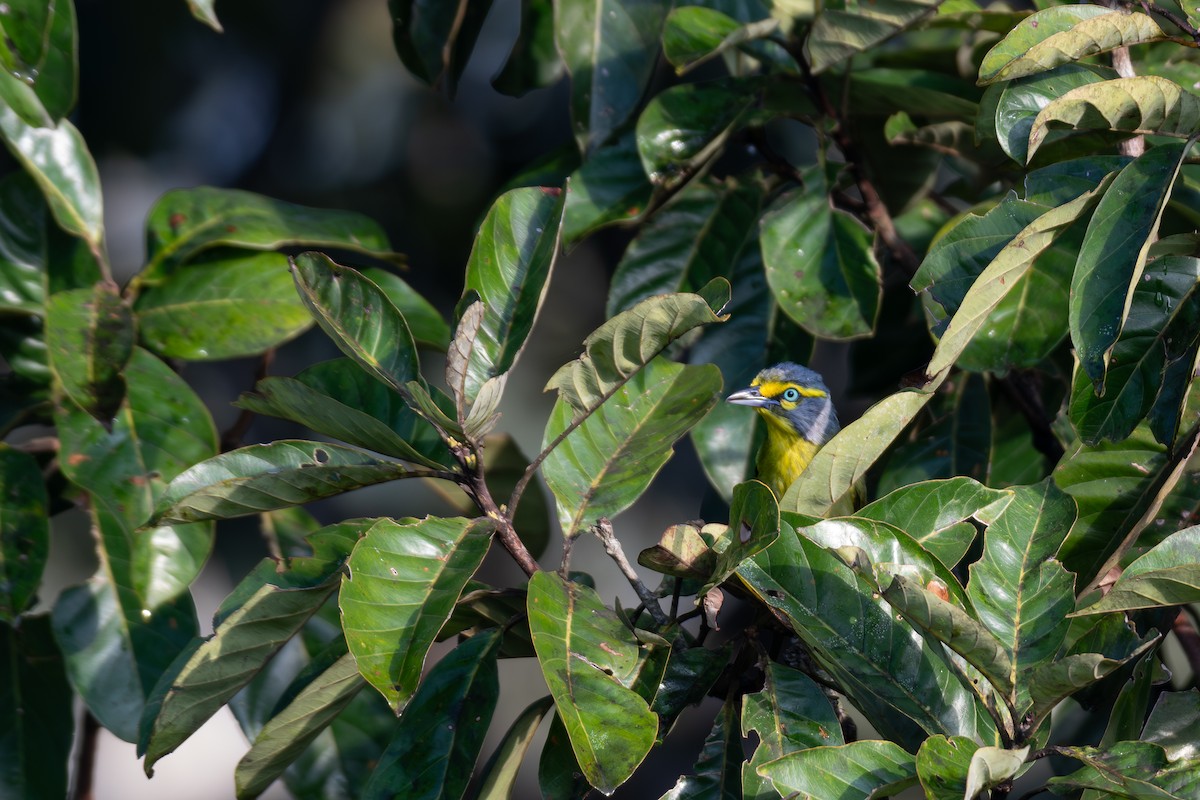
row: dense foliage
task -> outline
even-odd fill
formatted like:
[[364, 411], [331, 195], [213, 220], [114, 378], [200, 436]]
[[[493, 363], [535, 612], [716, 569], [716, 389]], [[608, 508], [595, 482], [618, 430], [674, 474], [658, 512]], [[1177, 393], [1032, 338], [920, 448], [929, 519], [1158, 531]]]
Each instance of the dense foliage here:
[[[110, 275], [96, 165], [68, 115], [77, 99], [76, 24], [70, 0], [11, 0], [0, 12], [0, 135], [21, 168], [0, 180], [0, 348], [5, 361], [0, 422], [0, 795], [35, 799], [66, 796], [77, 697], [98, 724], [141, 748], [146, 772], [228, 704], [251, 742], [234, 775], [240, 797], [255, 797], [279, 777], [297, 798], [508, 798], [522, 761], [534, 761], [543, 798], [610, 794], [628, 780], [688, 706], [712, 696], [721, 701], [705, 747], [666, 798], [882, 797], [918, 785], [927, 797], [1195, 798], [1200, 795], [1200, 707], [1193, 605], [1200, 600], [1200, 480], [1190, 465], [1200, 434], [1195, 378], [1200, 340], [1200, 173], [1191, 149], [1200, 129], [1199, 9], [1049, 4], [1029, 12], [959, 0], [884, 0], [823, 6], [771, 0], [524, 0], [521, 36], [495, 86], [516, 94], [567, 79], [574, 142], [519, 175], [483, 218], [449, 322], [390, 268], [401, 262], [379, 225], [355, 213], [309, 209], [231, 189], [173, 190], [149, 212], [145, 267], [123, 287]], [[852, 392], [874, 403], [827, 445], [781, 499], [752, 478], [756, 415], [718, 400], [781, 357], [806, 362], [816, 340], [846, 340]], [[541, 314], [571, 313], [542, 303], [559, 253], [609, 225], [635, 231], [611, 279], [606, 321], [546, 383], [557, 396], [540, 452], [528, 460], [497, 424], [505, 384]], [[290, 376], [264, 376], [237, 406], [304, 425], [317, 439], [220, 444], [209, 411], [174, 366], [264, 353], [316, 323], [345, 354]], [[491, 4], [389, 1], [399, 58], [434, 91], [452, 92]], [[635, 559], [623, 553], [621, 518], [689, 434], [711, 484], [689, 500], [711, 518], [677, 524]], [[275, 550], [227, 596], [203, 640], [189, 588], [212, 549], [216, 520], [255, 517]], [[322, 527], [301, 505], [369, 485], [415, 478], [456, 489], [463, 516], [347, 519]], [[37, 602], [53, 516], [77, 506], [90, 515], [101, 568], [89, 581]], [[550, 692], [517, 717], [494, 753], [480, 752], [500, 691], [497, 659], [518, 659]], [[597, 535], [641, 598], [636, 609], [607, 604], [570, 556], [572, 541]], [[488, 586], [475, 575], [490, 548], [502, 548], [529, 578], [516, 586]], [[749, 622], [711, 634], [725, 598], [736, 598]], [[839, 517], [852, 487], [866, 481], [872, 501]], [[1166, 681], [1164, 641], [1192, 653]], [[548, 549], [553, 507], [567, 545]], [[211, 2], [193, 1], [193, 13], [218, 28]], [[528, 752], [545, 718], [550, 729], [540, 753]], [[444, 352], [444, 371], [421, 370]]]

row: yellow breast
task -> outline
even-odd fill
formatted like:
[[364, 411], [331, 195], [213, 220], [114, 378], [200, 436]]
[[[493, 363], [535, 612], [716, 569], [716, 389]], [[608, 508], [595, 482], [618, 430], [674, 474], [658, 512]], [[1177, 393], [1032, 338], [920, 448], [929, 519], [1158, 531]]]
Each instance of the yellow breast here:
[[787, 489], [807, 467], [820, 447], [796, 434], [788, 424], [765, 409], [760, 409], [760, 414], [767, 423], [767, 437], [758, 454], [757, 463], [758, 478], [769, 486], [778, 498], [782, 498]]

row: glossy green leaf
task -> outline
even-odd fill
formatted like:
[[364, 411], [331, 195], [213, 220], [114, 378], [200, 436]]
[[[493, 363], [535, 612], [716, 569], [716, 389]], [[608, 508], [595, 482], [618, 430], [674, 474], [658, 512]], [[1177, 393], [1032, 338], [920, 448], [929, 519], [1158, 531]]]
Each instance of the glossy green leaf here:
[[67, 796], [69, 768], [74, 722], [73, 695], [65, 674], [62, 656], [53, 638], [48, 618], [44, 615], [23, 617], [19, 629], [0, 621], [0, 722], [5, 733], [0, 739], [0, 793], [11, 798], [51, 798]]
[[342, 351], [379, 380], [407, 399], [409, 393], [406, 383], [418, 379], [419, 371], [415, 342], [404, 318], [380, 288], [356, 271], [336, 264], [326, 257], [315, 253], [305, 253], [292, 259], [292, 272], [302, 299], [320, 326]]
[[723, 544], [718, 550], [713, 575], [707, 580], [703, 591], [714, 588], [731, 576], [741, 562], [768, 547], [779, 536], [780, 520], [778, 504], [773, 492], [766, 484], [756, 480], [751, 480], [738, 485], [734, 489], [730, 506], [729, 526]]
[[964, 735], [992, 741], [995, 736], [993, 723], [941, 654], [941, 645], [932, 646], [897, 617], [882, 599], [873, 599], [853, 571], [825, 547], [793, 532], [790, 525], [784, 525], [779, 539], [771, 547], [739, 566], [738, 574], [758, 599], [786, 621], [817, 660], [882, 734], [914, 747], [929, 734]]
[[167, 673], [175, 657], [186, 649], [198, 631], [196, 612], [190, 595], [186, 594], [145, 608], [132, 590], [116, 584], [107, 572], [101, 571], [86, 583], [66, 588], [55, 603], [52, 616], [55, 638], [62, 650], [71, 686], [82, 699], [90, 712], [106, 729], [125, 741], [137, 742], [139, 733], [139, 724], [152, 691], [161, 676]]
[[521, 764], [545, 715], [553, 708], [553, 700], [549, 695], [531, 703], [517, 718], [510, 727], [482, 771], [482, 781], [474, 800], [507, 800], [512, 796]]
[[904, 531], [946, 566], [952, 568], [961, 560], [975, 538], [976, 530], [971, 520], [987, 525], [993, 524], [1013, 498], [1012, 492], [990, 488], [970, 478], [955, 477], [950, 479], [927, 481], [900, 487], [856, 511], [854, 515], [888, 523]]
[[80, 289], [51, 295], [46, 306], [46, 342], [51, 368], [60, 387], [76, 404], [103, 421], [109, 419], [120, 404], [125, 391], [124, 370], [131, 356], [134, 343], [134, 325], [130, 309], [122, 300], [114, 284], [102, 282], [89, 289]]
[[672, 650], [650, 708], [660, 717], [660, 731], [665, 731], [676, 721], [685, 708], [701, 703], [721, 675], [729, 661], [730, 647], [711, 650], [702, 647], [692, 647]]
[[556, 713], [552, 720], [538, 765], [538, 780], [541, 797], [545, 800], [584, 800], [592, 791], [592, 787], [583, 773], [575, 756], [570, 738], [560, 716]]
[[745, 25], [718, 9], [699, 6], [684, 6], [673, 9], [666, 19], [663, 31], [663, 48], [665, 57], [676, 69], [677, 74], [681, 75], [727, 51], [749, 42], [769, 36], [779, 29], [778, 19], [767, 18]]
[[1154, 743], [1127, 741], [1118, 743], [1107, 749], [1087, 747], [1064, 747], [1056, 749], [1059, 753], [1083, 762], [1083, 768], [1069, 774], [1051, 778], [1048, 783], [1056, 793], [1084, 788], [1105, 792], [1106, 796], [1136, 800], [1185, 800], [1200, 791], [1200, 766], [1194, 757], [1171, 762], [1162, 747]]
[[931, 737], [922, 744], [916, 755], [916, 771], [927, 800], [960, 800], [971, 795], [965, 795], [967, 772], [973, 757], [979, 746], [976, 742], [962, 737], [948, 737], [939, 735]]
[[837, 797], [841, 800], [867, 800], [901, 791], [917, 782], [916, 759], [892, 741], [863, 740], [843, 745], [819, 747], [795, 752], [759, 767], [760, 773], [771, 780], [781, 795], [793, 792], [819, 797]]
[[216, 0], [187, 0], [189, 8], [196, 19], [204, 23], [218, 33], [223, 32], [223, 29], [215, 14], [214, 5]]
[[272, 250], [285, 246], [329, 247], [384, 257], [392, 256], [386, 236], [377, 222], [354, 212], [303, 207], [239, 190], [205, 187], [168, 191], [152, 208], [147, 220], [147, 265], [136, 281], [142, 284], [156, 284], [203, 250], [216, 247], [232, 247], [254, 250]]
[[1039, 111], [1029, 133], [1029, 152], [1030, 158], [1046, 138], [1052, 125], [1066, 126], [1079, 130], [1107, 130], [1190, 138], [1200, 129], [1200, 99], [1170, 80], [1153, 76], [1143, 76], [1110, 80], [1078, 87], [1060, 96]]
[[400, 277], [389, 271], [375, 267], [369, 267], [361, 270], [361, 274], [373, 282], [388, 298], [405, 319], [415, 341], [444, 351], [448, 345], [450, 337], [450, 327], [437, 309]]
[[369, 376], [349, 359], [338, 359], [312, 366], [294, 378], [269, 377], [259, 381], [253, 393], [244, 393], [237, 402], [238, 406], [258, 413], [296, 421], [316, 431], [362, 447], [436, 469], [443, 468], [436, 457], [448, 462], [450, 455], [441, 448], [435, 431], [409, 409], [398, 394]]
[[1166, 35], [1148, 14], [1114, 10], [1100, 5], [1055, 6], [1042, 10], [1023, 20], [984, 56], [979, 68], [979, 81], [981, 85], [1022, 77], [1051, 69], [1057, 66], [1118, 48], [1167, 39]]
[[759, 743], [752, 756], [742, 768], [742, 793], [747, 800], [773, 800], [777, 795], [768, 781], [758, 774], [757, 767], [791, 753], [814, 747], [844, 744], [842, 730], [835, 710], [822, 689], [804, 673], [768, 660], [764, 666], [764, 690], [744, 695], [741, 722], [743, 736], [753, 731], [759, 736]]
[[606, 311], [610, 317], [632, 308], [639, 302], [653, 296], [678, 292], [697, 292], [715, 277], [731, 277], [730, 268], [753, 231], [761, 200], [762, 190], [754, 184], [716, 184], [694, 182], [686, 187], [641, 228], [622, 256], [610, 285]]
[[263, 669], [265, 665], [338, 588], [342, 566], [355, 542], [374, 524], [375, 520], [352, 520], [327, 527], [312, 536], [313, 557], [288, 559], [280, 565], [270, 559], [264, 560], [226, 597], [214, 618], [214, 635], [206, 640], [194, 640], [158, 682], [142, 716], [139, 739], [139, 754], [144, 754], [146, 775], [152, 774], [155, 761], [173, 751]]
[[870, 408], [857, 420], [844, 428], [818, 452], [805, 471], [805, 479], [792, 484], [780, 502], [780, 510], [822, 517], [849, 495], [853, 487], [932, 398], [937, 385], [932, 385], [923, 390], [906, 390], [890, 395]]
[[156, 522], [192, 522], [197, 520], [230, 518], [297, 505], [374, 484], [423, 474], [358, 449], [329, 443], [298, 440], [280, 440], [269, 444], [244, 447], [195, 464], [172, 481], [161, 498], [155, 513]]
[[1108, 747], [1119, 741], [1139, 738], [1145, 721], [1153, 684], [1158, 680], [1165, 678], [1165, 674], [1160, 677], [1160, 671], [1167, 669], [1156, 656], [1156, 647], [1148, 656], [1139, 660], [1132, 670], [1132, 675], [1122, 686], [1113, 703], [1103, 735], [1097, 745], [1101, 747]]
[[463, 797], [470, 779], [499, 695], [497, 656], [501, 635], [497, 630], [471, 637], [435, 665], [422, 683], [361, 795], [364, 800], [389, 800], [397, 795], [397, 789], [403, 787], [403, 796], [415, 800], [434, 800]]
[[1172, 143], [1153, 148], [1121, 170], [1101, 200], [1090, 221], [1072, 278], [1069, 311], [1071, 338], [1081, 365], [1099, 391], [1103, 391], [1112, 349], [1125, 322], [1133, 292], [1142, 275], [1149, 243], [1155, 238], [1167, 198], [1190, 144]]
[[1021, 674], [1056, 659], [1067, 634], [1068, 623], [1065, 617], [1074, 607], [1074, 579], [1054, 557], [1075, 519], [1074, 503], [1048, 478], [1038, 485], [1016, 488], [1014, 499], [985, 532], [983, 554], [971, 567], [967, 591], [980, 621], [1001, 643], [1008, 656], [1009, 670], [1003, 681], [1015, 693], [1009, 694], [1009, 703], [1018, 706], [1024, 694], [1019, 684]]
[[492, 206], [479, 229], [466, 270], [464, 292], [475, 292], [484, 307], [482, 321], [466, 355], [460, 407], [470, 408], [486, 380], [507, 373], [516, 363], [539, 311], [558, 252], [563, 220], [564, 199], [560, 190], [545, 188], [513, 189], [501, 196]]
[[654, 744], [659, 721], [642, 697], [625, 686], [640, 668], [639, 642], [614, 612], [606, 607], [594, 591], [577, 583], [567, 583], [555, 573], [537, 572], [529, 581], [528, 607], [529, 623], [543, 676], [547, 682], [582, 772], [593, 786], [608, 794], [630, 777]]
[[1161, 745], [1171, 761], [1193, 755], [1200, 727], [1200, 693], [1193, 689], [1189, 691], [1177, 692], [1166, 691], [1159, 695], [1141, 733], [1141, 740]]
[[1023, 680], [1029, 691], [1029, 703], [1024, 707], [1017, 710], [1027, 715], [1030, 725], [1034, 730], [1045, 716], [1064, 699], [1078, 691], [1095, 683], [1113, 672], [1120, 667], [1123, 661], [1106, 657], [1098, 653], [1085, 653], [1066, 656], [1034, 668]]
[[457, 518], [427, 517], [423, 519], [392, 520], [385, 518], [375, 521], [348, 560], [349, 575], [343, 582], [339, 599], [347, 642], [364, 678], [380, 692], [398, 715], [416, 691], [428, 650], [451, 613], [465, 585], [479, 567], [490, 543], [490, 523]]
[[[607, 398], [572, 431], [572, 411], [564, 391], [555, 405], [546, 428], [544, 448], [567, 434], [543, 462], [543, 476], [558, 501], [559, 518], [566, 535], [573, 536], [602, 517], [611, 518], [628, 507], [640, 496], [673, 453], [675, 443], [717, 402], [722, 386], [720, 372], [711, 365], [688, 366], [658, 358], [616, 385], [615, 390], [592, 385], [589, 390], [601, 389]], [[581, 360], [579, 371], [587, 369]], [[703, 310], [712, 315], [706, 304]]]
[[1194, 603], [1200, 599], [1200, 527], [1190, 527], [1169, 536], [1128, 565], [1107, 594], [1097, 603], [1087, 607], [1078, 613], [1093, 614]]
[[555, 4], [555, 41], [571, 79], [571, 112], [572, 128], [581, 153], [590, 153], [606, 142], [636, 108], [652, 76], [658, 52], [657, 45], [667, 10], [662, 4], [645, 0], [602, 0], [595, 2], [580, 0], [565, 0]]
[[599, 407], [677, 338], [699, 326], [724, 321], [723, 310], [730, 298], [728, 281], [719, 279], [707, 284], [698, 294], [675, 294], [650, 297], [607, 321], [584, 340], [585, 351], [581, 356], [559, 368], [547, 384], [546, 390], [557, 389], [561, 400], [574, 411], [572, 419], [578, 419]]
[[472, 3], [462, 6], [430, 0], [389, 0], [388, 4], [393, 24], [393, 42], [402, 62], [416, 77], [435, 88], [448, 90], [451, 96], [472, 51], [491, 4], [490, 0]]
[[845, 339], [866, 336], [874, 329], [882, 296], [880, 267], [874, 256], [872, 236], [868, 229], [850, 215], [832, 207], [819, 167], [806, 172], [805, 189], [788, 192], [776, 199], [763, 215], [761, 222], [761, 244], [768, 282], [779, 305], [796, 323], [814, 335], [823, 338]]
[[681, 776], [672, 788], [662, 796], [659, 800], [701, 800], [707, 798], [741, 797], [741, 769], [744, 758], [741, 737], [739, 730], [738, 706], [735, 695], [730, 696], [719, 711], [691, 775]]
[[1116, 73], [1110, 69], [1072, 64], [1065, 64], [1050, 71], [1022, 78], [991, 88], [1000, 91], [994, 116], [995, 132], [1002, 149], [1013, 159], [1023, 165], [1027, 163], [1036, 149], [1030, 142], [1030, 136], [1037, 118], [1043, 108], [1072, 91], [1081, 87], [1099, 83], [1110, 77], [1117, 78]]
[[520, 33], [503, 67], [492, 79], [492, 87], [503, 94], [519, 97], [532, 90], [552, 86], [562, 77], [565, 67], [555, 48], [554, 33], [554, 13], [552, 0], [526, 0], [522, 4]]
[[651, 196], [651, 185], [643, 169], [635, 134], [631, 128], [614, 134], [614, 138], [591, 152], [586, 161], [569, 177], [570, 189], [566, 196], [562, 236], [565, 244], [572, 245], [599, 228], [639, 217], [649, 204]]
[[[1200, 297], [1197, 293], [1200, 280], [1200, 258], [1167, 255], [1150, 263], [1133, 286], [1128, 309], [1121, 332], [1113, 347], [1103, 397], [1096, 397], [1092, 382], [1077, 370], [1070, 403], [1071, 418], [1081, 438], [1089, 444], [1104, 439], [1118, 440], [1126, 438], [1155, 405], [1156, 399], [1166, 393], [1178, 398], [1173, 413], [1178, 416], [1179, 405], [1191, 380], [1191, 366], [1195, 358], [1197, 338], [1200, 333]], [[1187, 367], [1181, 371], [1167, 369], [1175, 361], [1186, 361]]]
[[285, 256], [275, 253], [242, 254], [223, 250], [219, 256], [190, 264], [169, 274], [161, 283], [151, 286], [139, 295], [136, 306], [139, 336], [148, 348], [166, 357], [190, 360], [216, 360], [254, 355], [293, 339], [312, 325], [312, 318], [297, 296]]
[[905, 29], [936, 9], [941, 0], [883, 0], [873, 3], [848, 2], [843, 6], [822, 8], [805, 43], [805, 52], [814, 72], [819, 73], [859, 52], [866, 50]]
[[29, 101], [38, 107], [38, 118], [25, 118], [30, 124], [51, 127], [74, 107], [77, 94], [78, 72], [77, 43], [77, 25], [74, 3], [15, 2], [2, 20], [3, 42], [0, 46], [0, 62], [10, 78], [33, 96]]
[[255, 739], [251, 748], [240, 760], [233, 773], [238, 798], [258, 797], [293, 762], [349, 703], [365, 685], [352, 656], [347, 653], [310, 683], [284, 708], [267, 723]]
[[48, 516], [49, 500], [37, 461], [33, 456], [0, 443], [0, 623], [12, 624], [31, 603], [40, 584], [49, 553], [50, 535]]
[[766, 85], [760, 78], [731, 78], [713, 82], [681, 84], [665, 90], [652, 99], [638, 118], [636, 127], [637, 145], [645, 174], [657, 185], [672, 186], [685, 179], [701, 164], [716, 155], [724, 141], [736, 128], [749, 122], [761, 108]]
[[43, 313], [47, 264], [46, 254], [47, 222], [46, 205], [35, 183], [26, 173], [19, 172], [0, 180], [0, 254], [0, 310], [7, 314], [17, 313], [35, 315]]
[[0, 105], [0, 135], [15, 158], [32, 177], [42, 192], [58, 224], [66, 231], [85, 239], [94, 253], [100, 253], [104, 233], [103, 208], [97, 168], [81, 134], [68, 120], [61, 120], [56, 127], [35, 127], [28, 124], [6, 105]]

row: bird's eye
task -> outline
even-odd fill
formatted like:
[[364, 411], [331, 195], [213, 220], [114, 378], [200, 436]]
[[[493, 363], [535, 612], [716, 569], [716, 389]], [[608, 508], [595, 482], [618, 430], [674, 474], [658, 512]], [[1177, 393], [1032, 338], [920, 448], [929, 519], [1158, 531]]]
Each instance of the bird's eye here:
[[800, 398], [800, 393], [794, 388], [787, 388], [782, 392], [782, 397], [785, 401], [794, 402]]

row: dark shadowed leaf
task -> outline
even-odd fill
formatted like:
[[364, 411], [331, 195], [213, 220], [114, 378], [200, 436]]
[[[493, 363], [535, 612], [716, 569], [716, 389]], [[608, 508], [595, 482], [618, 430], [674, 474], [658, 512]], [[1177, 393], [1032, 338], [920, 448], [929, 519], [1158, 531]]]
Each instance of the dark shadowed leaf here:
[[49, 553], [50, 535], [48, 516], [49, 500], [37, 461], [33, 456], [4, 444], [0, 444], [0, 517], [0, 622], [11, 624], [31, 603], [40, 584]]
[[676, 72], [681, 75], [733, 48], [769, 36], [779, 29], [779, 20], [770, 17], [745, 25], [717, 9], [698, 6], [682, 6], [672, 10], [665, 23], [663, 33], [663, 48], [666, 59], [676, 68]]
[[20, 97], [38, 112], [23, 116], [29, 124], [51, 127], [75, 106], [78, 78], [77, 27], [74, 3], [37, 3], [19, 2], [5, 14], [3, 24], [4, 40], [0, 47], [0, 62], [6, 71], [3, 82], [15, 84], [0, 93], [11, 107], [18, 108], [14, 100]]
[[428, 650], [452, 612], [462, 590], [480, 564], [490, 544], [491, 524], [465, 519], [427, 517], [421, 520], [394, 520], [385, 518], [374, 521], [348, 561], [349, 576], [343, 581], [339, 599], [347, 642], [363, 676], [384, 696], [396, 714], [402, 710], [416, 691]]
[[717, 555], [714, 574], [709, 579], [701, 593], [717, 586], [731, 576], [741, 562], [768, 547], [779, 536], [780, 520], [778, 503], [771, 489], [765, 484], [754, 479], [740, 484], [734, 489], [730, 506], [729, 528]]
[[577, 583], [567, 582], [554, 573], [538, 572], [530, 579], [528, 599], [529, 622], [539, 663], [580, 767], [590, 783], [607, 794], [629, 778], [654, 744], [659, 720], [639, 694], [627, 687], [641, 668], [640, 643], [612, 610], [605, 607], [596, 592]]
[[461, 4], [441, 2], [437, 0], [389, 0], [388, 4], [393, 24], [393, 42], [402, 62], [419, 79], [435, 88], [448, 90], [451, 95], [473, 50], [479, 32], [491, 6], [491, 0]]
[[563, 242], [571, 246], [599, 228], [619, 222], [636, 219], [645, 209], [651, 198], [651, 186], [642, 166], [634, 131], [630, 128], [614, 135], [613, 139], [592, 152], [585, 163], [570, 175], [570, 190], [567, 194], [563, 226]]
[[1126, 567], [1110, 590], [1100, 602], [1083, 609], [1080, 613], [1092, 614], [1195, 603], [1200, 599], [1200, 527], [1190, 527], [1169, 536]]
[[47, 264], [45, 244], [47, 235], [46, 224], [48, 220], [45, 202], [33, 180], [22, 171], [5, 177], [0, 183], [0, 258], [0, 310], [7, 314], [23, 314], [36, 315], [43, 313]]
[[564, 71], [564, 65], [555, 48], [554, 33], [554, 13], [552, 0], [523, 0], [520, 33], [503, 67], [492, 79], [492, 86], [501, 93], [519, 97], [535, 89], [548, 87], [558, 82]]
[[692, 774], [680, 777], [672, 789], [665, 793], [660, 800], [701, 800], [705, 798], [741, 797], [741, 770], [744, 758], [739, 725], [737, 696], [731, 694], [718, 713]]
[[312, 317], [297, 296], [285, 256], [277, 253], [246, 253], [224, 250], [218, 255], [173, 271], [161, 282], [142, 291], [138, 297], [136, 308], [139, 335], [148, 348], [166, 357], [193, 360], [215, 360], [253, 355], [292, 339], [311, 326]]
[[549, 695], [530, 704], [515, 720], [481, 772], [482, 782], [475, 796], [476, 800], [507, 800], [512, 796], [521, 764], [545, 715], [553, 708], [553, 700]]
[[916, 759], [892, 741], [864, 740], [842, 745], [818, 747], [795, 752], [759, 767], [760, 773], [771, 780], [781, 795], [796, 792], [816, 797], [837, 797], [841, 800], [868, 800], [901, 791], [917, 782]]
[[820, 72], [898, 33], [936, 9], [941, 0], [881, 0], [871, 3], [849, 2], [839, 6], [823, 8], [812, 27], [805, 45], [805, 51], [814, 72]]
[[114, 284], [101, 282], [89, 289], [79, 289], [52, 295], [46, 305], [46, 343], [51, 369], [64, 392], [80, 407], [102, 420], [111, 419], [121, 402], [125, 391], [124, 370], [131, 356], [134, 340], [134, 322], [129, 308], [122, 300]]
[[1074, 747], [1057, 748], [1059, 753], [1084, 762], [1082, 768], [1067, 775], [1051, 778], [1048, 782], [1055, 792], [1084, 788], [1101, 792], [1110, 797], [1125, 798], [1129, 800], [1185, 800], [1200, 791], [1200, 766], [1194, 757], [1169, 761], [1165, 750], [1155, 743], [1126, 741], [1117, 743], [1110, 748]]

